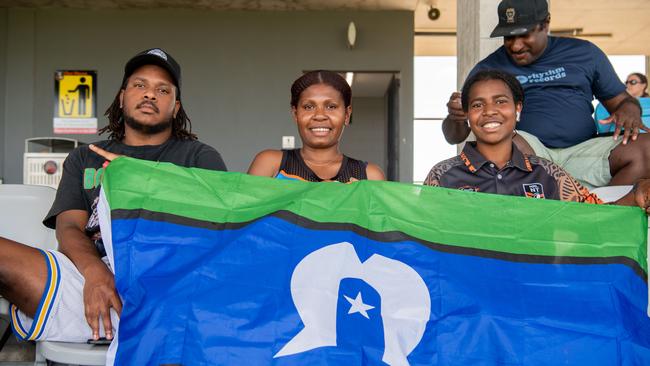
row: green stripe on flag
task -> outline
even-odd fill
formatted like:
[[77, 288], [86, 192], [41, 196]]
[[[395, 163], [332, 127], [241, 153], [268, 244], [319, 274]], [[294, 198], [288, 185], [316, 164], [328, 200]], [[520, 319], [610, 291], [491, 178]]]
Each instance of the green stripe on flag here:
[[518, 254], [579, 257], [606, 257], [625, 256], [635, 261], [647, 272], [646, 252], [647, 218], [640, 208], [575, 203], [478, 193], [389, 182], [360, 181], [351, 184], [298, 182], [192, 168], [182, 168], [169, 163], [161, 163], [121, 157], [112, 162], [105, 171], [103, 184], [111, 209], [135, 210], [142, 209], [217, 223], [244, 223], [284, 209], [313, 221], [325, 223], [351, 223], [372, 231], [381, 232], [398, 231], [413, 237], [436, 243]]

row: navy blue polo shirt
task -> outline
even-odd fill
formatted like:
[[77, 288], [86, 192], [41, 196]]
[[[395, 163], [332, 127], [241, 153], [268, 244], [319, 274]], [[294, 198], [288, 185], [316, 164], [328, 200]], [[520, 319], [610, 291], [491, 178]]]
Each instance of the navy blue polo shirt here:
[[596, 46], [586, 40], [552, 37], [548, 36], [548, 45], [541, 56], [530, 65], [518, 66], [510, 57], [503, 46], [477, 64], [469, 75], [483, 69], [497, 69], [514, 75], [521, 82], [525, 95], [523, 108], [517, 128], [535, 135], [546, 147], [561, 148], [572, 146], [596, 136], [596, 127], [592, 118], [593, 110], [592, 101], [594, 96], [601, 101], [610, 99], [625, 91], [625, 85], [620, 81], [606, 55]]
[[436, 164], [431, 170], [426, 179], [424, 184], [462, 190], [518, 196], [543, 199], [550, 199], [579, 202], [602, 203], [595, 195], [591, 193], [555, 163], [539, 157], [524, 155], [513, 144], [512, 157], [503, 168], [499, 169], [494, 163], [486, 159], [476, 148], [476, 142], [468, 142], [460, 155]]

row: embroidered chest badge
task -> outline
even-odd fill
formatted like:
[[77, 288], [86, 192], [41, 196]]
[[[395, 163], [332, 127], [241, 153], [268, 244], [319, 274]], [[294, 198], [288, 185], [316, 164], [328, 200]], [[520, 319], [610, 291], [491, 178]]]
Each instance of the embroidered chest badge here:
[[543, 189], [543, 185], [540, 183], [532, 183], [528, 184], [523, 184], [523, 189], [526, 197], [533, 198], [544, 199], [545, 197]]

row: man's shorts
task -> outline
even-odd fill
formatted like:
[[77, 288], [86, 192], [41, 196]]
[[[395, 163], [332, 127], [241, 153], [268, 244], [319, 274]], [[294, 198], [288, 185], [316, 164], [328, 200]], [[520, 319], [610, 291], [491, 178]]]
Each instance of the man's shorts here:
[[550, 160], [559, 165], [586, 187], [590, 189], [607, 185], [610, 181], [612, 177], [610, 172], [609, 159], [611, 151], [619, 145], [622, 139], [615, 140], [611, 137], [605, 137], [593, 138], [576, 145], [565, 148], [547, 148], [537, 137], [526, 132], [517, 130], [517, 133], [525, 139], [534, 151], [537, 156]]
[[[84, 278], [70, 260], [60, 252], [54, 251], [41, 251], [45, 258], [48, 275], [44, 291], [33, 320], [12, 304], [10, 312], [12, 329], [18, 338], [22, 340], [40, 340], [84, 343], [92, 337], [92, 331], [85, 318], [83, 295]], [[117, 328], [119, 320], [115, 312], [111, 308], [111, 320], [114, 328]], [[100, 336], [104, 336], [103, 325], [100, 321]]]

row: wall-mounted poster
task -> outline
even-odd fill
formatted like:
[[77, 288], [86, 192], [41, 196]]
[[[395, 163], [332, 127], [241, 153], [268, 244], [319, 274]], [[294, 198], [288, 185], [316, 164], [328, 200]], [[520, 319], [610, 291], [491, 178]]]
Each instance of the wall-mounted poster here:
[[80, 71], [60, 70], [55, 72], [54, 115], [53, 121], [55, 134], [93, 134], [97, 133], [97, 115], [96, 110], [97, 94], [96, 90], [97, 80], [96, 71]]

